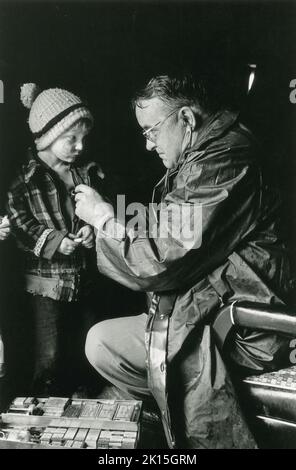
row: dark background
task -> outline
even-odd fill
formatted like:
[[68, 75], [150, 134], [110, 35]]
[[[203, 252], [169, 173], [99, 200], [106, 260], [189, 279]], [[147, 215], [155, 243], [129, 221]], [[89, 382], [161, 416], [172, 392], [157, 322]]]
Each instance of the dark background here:
[[[211, 78], [219, 93], [240, 109], [243, 117], [257, 133], [266, 150], [268, 164], [274, 165], [282, 181], [295, 175], [293, 143], [296, 105], [289, 103], [289, 83], [296, 75], [296, 2], [251, 1], [245, 2], [210, 1], [144, 2], [139, 0], [132, 2], [95, 1], [81, 2], [0, 2], [0, 76], [5, 86], [5, 102], [0, 109], [2, 121], [1, 140], [4, 150], [1, 154], [1, 187], [2, 197], [17, 165], [24, 159], [24, 151], [30, 138], [26, 123], [27, 112], [19, 101], [19, 86], [25, 82], [34, 82], [45, 88], [58, 86], [67, 88], [85, 97], [95, 116], [96, 124], [90, 143], [91, 158], [101, 162], [104, 168], [116, 176], [127, 194], [138, 200], [149, 200], [151, 185], [164, 171], [155, 154], [147, 154], [129, 103], [134, 91], [146, 78], [176, 68], [191, 67], [197, 71], [206, 67], [211, 69]], [[250, 95], [246, 98], [248, 64], [257, 64], [256, 78]]]
[[[106, 172], [115, 178], [120, 192], [124, 192], [130, 200], [149, 202], [152, 185], [163, 175], [163, 167], [156, 154], [147, 153], [130, 105], [132, 94], [148, 77], [174, 69], [191, 68], [196, 72], [207, 69], [216, 90], [231, 106], [239, 109], [243, 120], [254, 130], [262, 144], [262, 162], [281, 187], [283, 198], [283, 226], [293, 247], [296, 227], [294, 214], [296, 198], [295, 183], [295, 105], [289, 103], [290, 81], [296, 77], [296, 2], [251, 1], [245, 2], [183, 1], [159, 2], [127, 1], [113, 2], [4, 2], [0, 1], [0, 78], [4, 83], [4, 104], [0, 104], [0, 205], [3, 211], [6, 192], [17, 167], [25, 158], [30, 136], [26, 122], [28, 115], [19, 100], [19, 86], [25, 82], [36, 82], [43, 88], [63, 87], [77, 93], [86, 99], [95, 117], [95, 127], [90, 139], [89, 150], [92, 159], [100, 162]], [[7, 325], [8, 351], [23, 351], [24, 345], [22, 330], [26, 320], [25, 309], [20, 308], [21, 276], [20, 262], [12, 240], [0, 245], [1, 322]], [[106, 290], [105, 308], [109, 308], [116, 300], [121, 308], [136, 310], [143, 300], [122, 288], [110, 284]], [[248, 64], [257, 64], [255, 81], [251, 93], [247, 95]]]

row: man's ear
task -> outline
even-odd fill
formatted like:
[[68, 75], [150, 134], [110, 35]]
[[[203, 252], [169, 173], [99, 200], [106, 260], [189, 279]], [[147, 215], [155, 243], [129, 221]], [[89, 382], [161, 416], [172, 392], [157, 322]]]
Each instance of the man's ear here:
[[197, 122], [196, 117], [192, 109], [188, 106], [183, 106], [179, 111], [178, 116], [180, 120], [184, 122], [184, 126], [187, 126], [191, 128], [191, 130], [192, 130], [196, 129], [197, 125]]

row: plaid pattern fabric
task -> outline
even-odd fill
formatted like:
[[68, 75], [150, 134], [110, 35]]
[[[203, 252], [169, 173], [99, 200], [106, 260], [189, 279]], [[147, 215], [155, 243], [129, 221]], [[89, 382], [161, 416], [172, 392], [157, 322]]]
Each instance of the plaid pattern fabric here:
[[[10, 218], [13, 231], [19, 246], [25, 253], [25, 274], [46, 278], [56, 279], [55, 299], [68, 301], [73, 300], [76, 296], [79, 283], [81, 269], [85, 267], [85, 260], [83, 254], [83, 248], [78, 248], [71, 256], [64, 256], [56, 251], [50, 260], [43, 256], [43, 247], [49, 236], [55, 236], [57, 240], [57, 247], [70, 230], [62, 213], [58, 185], [60, 184], [57, 176], [30, 152], [30, 159], [28, 164], [22, 166], [21, 170], [14, 181], [8, 193], [7, 210]], [[83, 183], [95, 187], [103, 176], [98, 166], [94, 163], [89, 163], [83, 166], [72, 167], [73, 180], [75, 185]], [[85, 223], [74, 217], [75, 233]], [[40, 294], [40, 289], [34, 292], [35, 287], [31, 287], [30, 292]]]

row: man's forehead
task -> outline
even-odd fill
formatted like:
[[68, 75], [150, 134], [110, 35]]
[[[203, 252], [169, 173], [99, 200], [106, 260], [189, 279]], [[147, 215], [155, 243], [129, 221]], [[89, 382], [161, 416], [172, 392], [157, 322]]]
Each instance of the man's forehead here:
[[141, 126], [147, 126], [155, 124], [155, 120], [161, 120], [166, 114], [168, 106], [158, 97], [154, 97], [150, 99], [141, 100], [136, 106], [136, 115], [139, 122]]

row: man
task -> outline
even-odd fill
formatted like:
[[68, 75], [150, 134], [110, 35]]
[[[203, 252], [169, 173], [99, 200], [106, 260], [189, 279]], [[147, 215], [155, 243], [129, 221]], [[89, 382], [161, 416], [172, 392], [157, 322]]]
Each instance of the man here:
[[[86, 355], [96, 370], [116, 386], [134, 397], [144, 399], [153, 395], [161, 411], [164, 427], [169, 445], [184, 448], [254, 448], [254, 443], [242, 420], [230, 379], [220, 354], [215, 345], [210, 324], [214, 315], [223, 304], [239, 299], [269, 303], [282, 303], [288, 290], [288, 263], [285, 247], [279, 236], [278, 198], [272, 194], [265, 182], [256, 158], [256, 145], [252, 134], [239, 122], [237, 114], [222, 108], [207, 92], [206, 83], [188, 76], [178, 77], [160, 76], [151, 80], [136, 97], [134, 103], [136, 117], [146, 139], [146, 150], [157, 152], [167, 170], [166, 175], [155, 188], [156, 202], [163, 201], [156, 217], [148, 210], [139, 216], [141, 225], [154, 216], [153, 227], [165, 219], [166, 233], [130, 230], [115, 214], [113, 207], [94, 191], [82, 184], [76, 188], [76, 214], [97, 229], [96, 247], [98, 270], [132, 289], [152, 292], [149, 313], [132, 317], [109, 320], [96, 325], [89, 331], [86, 343]], [[248, 372], [252, 370], [259, 372], [277, 367], [287, 352], [287, 342], [276, 335], [264, 334], [253, 336], [248, 346], [248, 332], [241, 332], [240, 346], [233, 345], [232, 358]], [[192, 209], [184, 217], [183, 207]], [[173, 230], [174, 226], [182, 227], [176, 235]], [[184, 235], [183, 227], [188, 228], [189, 237]]]

